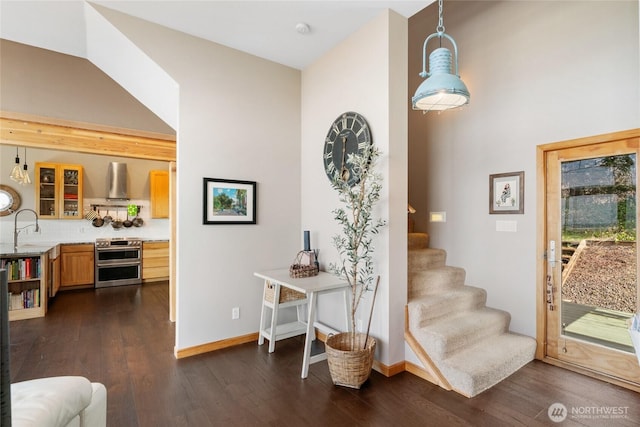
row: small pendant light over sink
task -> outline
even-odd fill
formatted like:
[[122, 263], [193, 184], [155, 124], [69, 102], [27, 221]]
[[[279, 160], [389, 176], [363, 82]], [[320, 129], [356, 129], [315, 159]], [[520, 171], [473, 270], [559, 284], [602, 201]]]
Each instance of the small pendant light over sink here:
[[[467, 88], [458, 75], [458, 57], [457, 46], [453, 38], [445, 33], [442, 14], [443, 6], [443, 0], [439, 0], [439, 20], [436, 32], [428, 36], [424, 42], [423, 49], [423, 64], [422, 71], [419, 75], [426, 79], [421, 83], [412, 99], [412, 106], [414, 110], [421, 110], [425, 112], [435, 110], [440, 111], [459, 107], [469, 103], [470, 94]], [[429, 56], [429, 73], [426, 72], [426, 51], [428, 42], [436, 36], [440, 41], [440, 47], [434, 50]], [[455, 59], [455, 73], [451, 72], [452, 64], [451, 50], [441, 47], [443, 37], [447, 39], [453, 44]]]
[[16, 147], [16, 152], [15, 165], [12, 170], [10, 174], [10, 179], [16, 182], [21, 183], [23, 182], [23, 175], [20, 164], [20, 160], [18, 152], [19, 147]]
[[32, 182], [29, 175], [27, 163], [26, 150], [26, 146], [24, 149], [24, 162], [22, 174], [22, 180], [21, 184], [24, 185], [28, 185]]

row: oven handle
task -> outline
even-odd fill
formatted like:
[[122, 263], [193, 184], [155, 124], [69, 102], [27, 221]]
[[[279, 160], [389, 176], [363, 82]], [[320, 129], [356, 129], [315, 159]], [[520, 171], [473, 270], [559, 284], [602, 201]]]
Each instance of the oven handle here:
[[131, 249], [132, 250], [141, 250], [142, 246], [114, 246], [116, 247], [111, 247], [95, 248], [96, 252], [113, 251], [119, 251]]
[[96, 263], [96, 267], [127, 267], [141, 265], [141, 261], [139, 259], [138, 261], [122, 263], [121, 261], [111, 262], [98, 262]]

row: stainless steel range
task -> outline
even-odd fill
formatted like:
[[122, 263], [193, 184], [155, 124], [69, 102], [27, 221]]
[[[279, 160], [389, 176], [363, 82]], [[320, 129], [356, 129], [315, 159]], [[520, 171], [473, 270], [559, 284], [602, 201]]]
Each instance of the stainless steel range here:
[[97, 238], [95, 245], [95, 287], [98, 288], [129, 285], [136, 285], [141, 284], [142, 280], [141, 275], [142, 253], [142, 240], [138, 238]]

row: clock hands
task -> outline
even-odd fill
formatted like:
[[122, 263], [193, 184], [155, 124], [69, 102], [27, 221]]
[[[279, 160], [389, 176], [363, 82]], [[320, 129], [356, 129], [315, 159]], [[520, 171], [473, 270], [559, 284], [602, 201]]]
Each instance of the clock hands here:
[[342, 148], [341, 169], [341, 179], [346, 182], [349, 178], [350, 174], [348, 169], [345, 166], [346, 146], [347, 140], [347, 136], [342, 136]]

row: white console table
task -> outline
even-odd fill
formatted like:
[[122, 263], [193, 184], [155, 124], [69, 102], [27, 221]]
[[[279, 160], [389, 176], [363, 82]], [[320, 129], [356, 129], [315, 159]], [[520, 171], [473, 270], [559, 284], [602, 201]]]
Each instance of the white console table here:
[[[280, 269], [261, 272], [255, 272], [254, 275], [265, 280], [275, 286], [273, 303], [266, 300], [266, 286], [264, 286], [260, 328], [258, 344], [262, 346], [265, 338], [269, 340], [269, 353], [275, 349], [275, 341], [306, 333], [301, 378], [307, 378], [310, 364], [326, 359], [326, 352], [311, 356], [311, 345], [315, 337], [315, 328], [325, 331], [335, 333], [339, 332], [321, 323], [316, 321], [317, 296], [333, 292], [343, 292], [346, 331], [351, 330], [350, 321], [350, 289], [348, 283], [333, 274], [322, 272], [315, 276], [304, 278], [290, 278], [288, 269]], [[278, 308], [290, 307], [295, 305], [298, 310], [298, 321], [280, 325], [276, 325]], [[281, 286], [303, 293], [307, 298], [278, 304]], [[301, 305], [307, 303], [307, 320], [303, 319], [300, 314]], [[267, 315], [266, 308], [272, 309], [270, 327], [267, 323]]]

